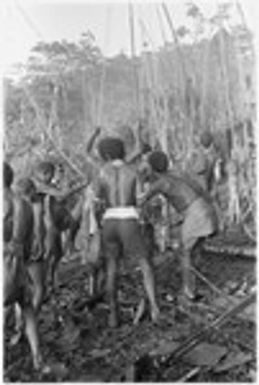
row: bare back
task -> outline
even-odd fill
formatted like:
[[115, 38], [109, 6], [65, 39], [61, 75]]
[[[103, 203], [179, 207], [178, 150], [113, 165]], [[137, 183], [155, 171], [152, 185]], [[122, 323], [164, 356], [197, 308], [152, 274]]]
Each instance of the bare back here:
[[21, 197], [15, 194], [5, 194], [4, 202], [5, 208], [4, 235], [4, 239], [6, 243], [13, 241], [22, 246], [25, 258], [29, 257], [32, 245], [33, 233], [34, 220], [32, 207], [30, 203]]
[[12, 191], [10, 189], [6, 189], [4, 190], [3, 199], [3, 232], [4, 242], [8, 242], [12, 239], [13, 227], [13, 216], [14, 212], [13, 195]]
[[98, 187], [98, 191], [97, 195], [99, 195], [101, 199], [103, 199], [108, 207], [119, 207], [136, 206], [136, 174], [130, 166], [121, 161], [114, 161], [105, 165], [102, 170], [100, 179]]

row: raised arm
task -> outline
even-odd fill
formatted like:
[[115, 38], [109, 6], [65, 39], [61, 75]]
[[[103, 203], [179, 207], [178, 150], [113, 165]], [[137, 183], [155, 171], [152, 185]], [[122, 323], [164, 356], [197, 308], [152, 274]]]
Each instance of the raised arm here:
[[141, 158], [141, 156], [151, 151], [152, 151], [152, 149], [150, 145], [144, 140], [143, 136], [143, 132], [144, 128], [140, 121], [138, 128], [137, 135], [137, 144], [135, 148], [129, 156], [127, 157], [126, 162], [129, 164], [131, 164], [135, 162], [139, 159]]
[[59, 190], [57, 187], [53, 186], [48, 186], [42, 183], [38, 182], [37, 185], [37, 189], [39, 193], [41, 193], [52, 196], [59, 200], [65, 200], [71, 196], [72, 195], [87, 187], [89, 183], [89, 181], [85, 181], [79, 185], [76, 186], [69, 190]]
[[89, 140], [88, 140], [86, 148], [87, 154], [91, 155], [95, 142], [96, 144], [96, 139], [97, 139], [101, 132], [101, 127], [98, 126], [94, 131], [92, 135], [91, 135]]

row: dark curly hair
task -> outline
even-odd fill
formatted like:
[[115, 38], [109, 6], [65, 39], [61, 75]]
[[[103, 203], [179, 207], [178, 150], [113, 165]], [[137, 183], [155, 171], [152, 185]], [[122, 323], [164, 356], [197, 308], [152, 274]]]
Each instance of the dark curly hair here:
[[211, 145], [213, 141], [213, 137], [211, 133], [208, 131], [204, 131], [200, 136], [200, 143], [201, 143], [203, 147], [207, 148]]
[[16, 185], [19, 192], [27, 196], [34, 192], [36, 192], [36, 187], [32, 179], [28, 178], [22, 178], [18, 180]]
[[8, 188], [12, 185], [14, 177], [14, 173], [12, 168], [10, 164], [6, 162], [4, 162], [3, 167], [3, 181], [4, 187]]
[[41, 161], [43, 162], [39, 162], [36, 168], [36, 171], [44, 174], [48, 173], [52, 173], [54, 176], [55, 170], [55, 166], [52, 162], [48, 161]]
[[168, 163], [168, 158], [166, 154], [164, 152], [160, 151], [154, 151], [149, 155], [148, 160], [148, 161], [153, 171], [161, 173], [167, 171], [169, 162]]
[[106, 137], [101, 140], [100, 141], [98, 145], [98, 150], [101, 157], [104, 161], [114, 160], [119, 159], [123, 160], [125, 156], [125, 150], [123, 141], [121, 139], [113, 137]]

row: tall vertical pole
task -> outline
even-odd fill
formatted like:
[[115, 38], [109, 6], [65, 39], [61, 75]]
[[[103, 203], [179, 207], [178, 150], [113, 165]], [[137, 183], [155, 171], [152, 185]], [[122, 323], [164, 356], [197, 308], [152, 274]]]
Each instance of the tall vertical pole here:
[[[107, 63], [105, 57], [103, 57], [103, 61], [102, 68], [100, 84], [99, 97], [97, 108], [97, 118], [96, 122], [97, 122], [96, 126], [101, 126], [102, 124], [103, 113], [104, 107], [104, 85], [106, 78], [106, 67]], [[109, 5], [110, 4], [107, 4], [106, 13], [106, 30], [104, 42], [106, 47], [108, 46], [110, 35], [111, 9]]]
[[165, 3], [162, 3], [162, 8], [164, 12], [166, 18], [172, 34], [179, 57], [181, 62], [183, 74], [186, 81], [187, 77], [187, 72], [184, 59], [182, 53], [181, 48], [180, 50], [178, 38], [176, 33], [172, 19], [170, 15], [167, 7]]
[[132, 3], [129, 3], [128, 6], [129, 23], [130, 31], [130, 36], [131, 56], [133, 61], [134, 71], [134, 77], [136, 90], [135, 93], [135, 97], [137, 113], [138, 118], [140, 117], [141, 109], [140, 104], [139, 83], [138, 69], [138, 65], [136, 61], [136, 49], [135, 38], [134, 17], [134, 9]]
[[[175, 43], [176, 51], [177, 49], [180, 64], [183, 76], [183, 86], [184, 90], [188, 92], [187, 88], [188, 84], [188, 74], [184, 58], [178, 39], [173, 22], [166, 4], [162, 2], [162, 8], [168, 23], [170, 29], [172, 34], [173, 39]], [[192, 146], [193, 144], [193, 123], [191, 119], [192, 118], [188, 118], [188, 122], [189, 134], [187, 140], [188, 151]]]

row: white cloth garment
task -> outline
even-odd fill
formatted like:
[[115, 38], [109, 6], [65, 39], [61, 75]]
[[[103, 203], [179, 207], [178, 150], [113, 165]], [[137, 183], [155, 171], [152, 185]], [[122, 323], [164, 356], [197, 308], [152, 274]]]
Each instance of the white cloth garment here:
[[134, 206], [129, 206], [127, 207], [120, 207], [108, 208], [105, 212], [103, 218], [103, 220], [110, 219], [139, 219], [139, 214], [137, 210]]

